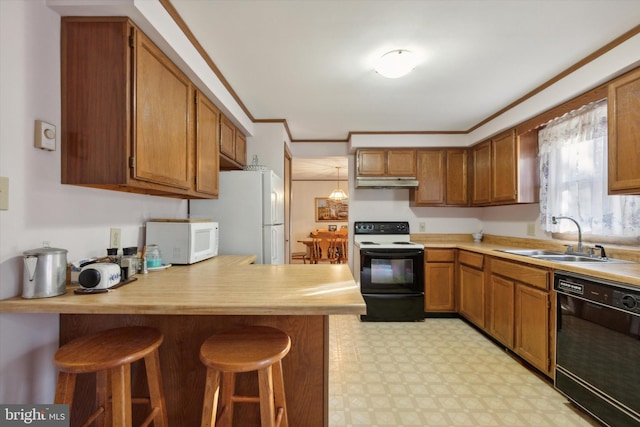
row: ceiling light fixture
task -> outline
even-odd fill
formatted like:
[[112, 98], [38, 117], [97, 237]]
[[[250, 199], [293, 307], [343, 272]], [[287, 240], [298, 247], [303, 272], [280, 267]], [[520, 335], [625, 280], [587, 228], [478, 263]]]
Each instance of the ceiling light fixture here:
[[335, 201], [341, 201], [347, 199], [348, 199], [348, 194], [341, 189], [340, 188], [340, 167], [338, 166], [336, 167], [337, 171], [337, 177], [338, 175], [337, 184], [337, 188], [331, 192], [331, 193], [328, 198]]
[[396, 78], [404, 76], [414, 69], [417, 64], [416, 56], [410, 51], [401, 49], [397, 50], [391, 51], [383, 55], [378, 61], [375, 67], [376, 72], [387, 78]]

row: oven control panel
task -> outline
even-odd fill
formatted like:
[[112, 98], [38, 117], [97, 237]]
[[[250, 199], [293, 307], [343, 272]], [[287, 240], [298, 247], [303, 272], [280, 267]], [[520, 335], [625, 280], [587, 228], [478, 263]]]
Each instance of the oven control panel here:
[[354, 222], [354, 234], [366, 234], [387, 235], [385, 234], [395, 235], [410, 234], [409, 223], [405, 221], [393, 221], [389, 222], [379, 221], [372, 221], [366, 222]]

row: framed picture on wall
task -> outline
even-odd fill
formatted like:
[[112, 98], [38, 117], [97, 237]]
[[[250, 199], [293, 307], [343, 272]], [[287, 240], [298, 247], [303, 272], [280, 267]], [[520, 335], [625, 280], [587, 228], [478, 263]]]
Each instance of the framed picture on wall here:
[[334, 225], [328, 225], [328, 231], [332, 232], [333, 231], [337, 231], [337, 225], [333, 224]]
[[315, 218], [316, 222], [348, 222], [348, 200], [337, 201], [326, 198], [315, 198]]

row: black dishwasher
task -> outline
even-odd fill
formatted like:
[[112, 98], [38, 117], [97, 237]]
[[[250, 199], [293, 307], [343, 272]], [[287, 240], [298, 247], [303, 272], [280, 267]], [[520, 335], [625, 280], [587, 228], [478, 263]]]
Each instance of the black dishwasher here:
[[608, 426], [617, 427], [640, 426], [640, 288], [567, 272], [555, 272], [554, 277], [554, 288], [557, 293], [556, 368], [555, 387], [576, 404]]

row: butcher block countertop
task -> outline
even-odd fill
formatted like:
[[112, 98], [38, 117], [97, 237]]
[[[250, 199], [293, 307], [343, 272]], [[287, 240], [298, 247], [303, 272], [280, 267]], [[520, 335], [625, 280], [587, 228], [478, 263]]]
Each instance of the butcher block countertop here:
[[423, 243], [426, 249], [451, 248], [466, 250], [547, 268], [557, 271], [566, 271], [640, 287], [640, 250], [624, 250], [614, 247], [605, 246], [609, 257], [632, 261], [628, 263], [588, 262], [556, 262], [502, 252], [503, 250], [544, 249], [563, 252], [567, 249], [561, 244], [532, 239], [509, 238], [498, 236], [485, 235], [482, 242], [474, 242], [466, 235], [438, 235], [416, 234], [411, 236], [412, 241]]
[[366, 314], [366, 306], [347, 264], [320, 264], [254, 265], [255, 256], [219, 256], [188, 266], [172, 266], [164, 270], [136, 275], [137, 280], [106, 293], [77, 295], [73, 291], [74, 287], [68, 287], [66, 294], [52, 298], [28, 299], [17, 297], [0, 301], [0, 312], [87, 314], [148, 314], [177, 315], [301, 315]]

